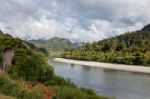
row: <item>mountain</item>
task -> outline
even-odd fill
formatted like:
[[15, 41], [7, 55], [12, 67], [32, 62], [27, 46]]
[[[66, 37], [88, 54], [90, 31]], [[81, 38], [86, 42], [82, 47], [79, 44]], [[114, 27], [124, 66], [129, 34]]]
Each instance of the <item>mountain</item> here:
[[75, 48], [77, 47], [77, 45], [72, 43], [72, 42], [67, 39], [63, 38], [56, 37], [46, 40], [38, 39], [40, 40], [30, 40], [29, 42], [34, 44], [39, 47], [43, 47], [50, 51], [57, 52], [59, 51], [60, 52]]
[[105, 39], [100, 41], [91, 43], [87, 43], [82, 46], [82, 48], [76, 49], [69, 51], [65, 52], [67, 53], [62, 54], [62, 57], [67, 58], [83, 60], [97, 61], [100, 62], [107, 62], [114, 63], [138, 65], [150, 65], [150, 24], [145, 26], [140, 30], [135, 31], [126, 33], [122, 35], [110, 38]]
[[149, 24], [145, 26], [144, 26], [142, 30], [143, 31], [150, 31], [150, 24]]

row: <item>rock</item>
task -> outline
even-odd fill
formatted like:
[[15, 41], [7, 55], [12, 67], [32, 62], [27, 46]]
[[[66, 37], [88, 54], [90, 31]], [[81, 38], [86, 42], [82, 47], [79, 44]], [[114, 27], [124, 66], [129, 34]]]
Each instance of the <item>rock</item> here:
[[6, 49], [3, 54], [3, 67], [4, 71], [7, 71], [12, 64], [12, 60], [13, 60], [14, 53], [13, 49], [9, 49], [11, 48], [7, 49]]

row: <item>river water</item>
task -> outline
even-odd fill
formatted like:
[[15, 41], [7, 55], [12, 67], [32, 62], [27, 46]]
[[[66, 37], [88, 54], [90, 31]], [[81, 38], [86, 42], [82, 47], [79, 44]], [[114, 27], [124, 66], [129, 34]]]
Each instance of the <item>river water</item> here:
[[150, 75], [146, 74], [140, 74], [128, 72], [117, 71], [113, 70], [109, 70], [103, 69], [96, 67], [91, 67], [65, 63], [55, 62], [51, 59], [49, 59], [49, 64], [53, 66], [55, 70], [56, 75], [59, 75], [67, 79], [69, 79], [68, 78], [78, 86], [81, 87], [85, 87], [93, 89], [97, 94], [105, 96], [114, 97], [117, 99], [150, 99]]

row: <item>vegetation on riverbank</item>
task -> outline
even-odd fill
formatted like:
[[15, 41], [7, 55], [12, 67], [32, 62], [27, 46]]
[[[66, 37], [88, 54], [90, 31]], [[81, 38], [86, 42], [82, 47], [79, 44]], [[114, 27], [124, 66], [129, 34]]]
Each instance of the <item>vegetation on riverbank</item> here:
[[[13, 37], [7, 34], [4, 34], [0, 33], [0, 95], [7, 98], [8, 99], [51, 99], [49, 98], [56, 99], [106, 99], [105, 97], [97, 96], [91, 89], [79, 88], [72, 83], [68, 80], [66, 80], [63, 78], [55, 75], [54, 73], [54, 69], [50, 66], [48, 64], [42, 53], [35, 48], [34, 50], [30, 45], [17, 38], [13, 38]], [[3, 61], [3, 53], [6, 49], [13, 49], [14, 51], [14, 55], [12, 63], [12, 66], [8, 69], [7, 73], [2, 71]]]
[[90, 43], [85, 43], [82, 48], [71, 50], [66, 52], [61, 55], [64, 58], [81, 60], [94, 61], [103, 62], [116, 63], [134, 65], [144, 65], [149, 66], [150, 64], [150, 25], [147, 25], [142, 29], [138, 31], [127, 33], [124, 34], [119, 36], [106, 39], [105, 39], [101, 41]]

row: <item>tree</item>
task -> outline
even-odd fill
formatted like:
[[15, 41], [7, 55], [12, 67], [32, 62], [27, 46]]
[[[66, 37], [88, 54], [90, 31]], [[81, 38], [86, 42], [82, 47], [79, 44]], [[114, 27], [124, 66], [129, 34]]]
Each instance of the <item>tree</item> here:
[[118, 43], [117, 50], [118, 51], [120, 51], [125, 49], [126, 48], [126, 44], [124, 40], [122, 40]]
[[148, 64], [150, 64], [150, 51], [149, 51], [145, 53], [144, 56], [145, 62]]

